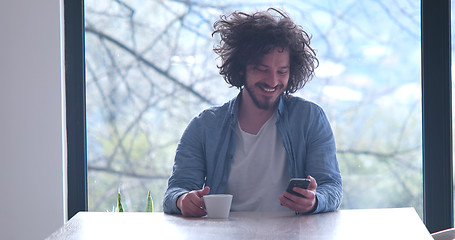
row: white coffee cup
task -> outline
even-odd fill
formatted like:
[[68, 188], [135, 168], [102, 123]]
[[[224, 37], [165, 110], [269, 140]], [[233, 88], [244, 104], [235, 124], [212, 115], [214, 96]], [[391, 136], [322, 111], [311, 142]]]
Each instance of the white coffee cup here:
[[205, 205], [208, 219], [209, 218], [228, 218], [231, 206], [231, 204], [233, 196], [229, 194], [210, 194], [212, 195], [207, 195], [203, 196], [203, 198]]

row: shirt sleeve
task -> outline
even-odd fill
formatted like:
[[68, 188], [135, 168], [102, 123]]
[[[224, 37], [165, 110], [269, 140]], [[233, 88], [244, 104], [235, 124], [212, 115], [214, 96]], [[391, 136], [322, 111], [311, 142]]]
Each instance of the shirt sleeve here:
[[307, 175], [311, 175], [316, 179], [318, 186], [316, 191], [316, 195], [318, 200], [318, 205], [314, 213], [334, 211], [340, 206], [342, 198], [342, 182], [336, 154], [336, 146], [333, 132], [327, 117], [321, 108], [317, 106], [312, 112], [312, 116], [307, 131], [306, 137], [307, 141], [306, 162], [305, 167]]
[[165, 213], [176, 214], [181, 214], [181, 210], [177, 208], [177, 199], [183, 194], [190, 191], [203, 188], [206, 173], [205, 160], [202, 141], [202, 135], [200, 125], [198, 118], [194, 118], [190, 123], [184, 132], [177, 147], [173, 168], [173, 172], [168, 181], [168, 187], [165, 193], [163, 201], [163, 209]]

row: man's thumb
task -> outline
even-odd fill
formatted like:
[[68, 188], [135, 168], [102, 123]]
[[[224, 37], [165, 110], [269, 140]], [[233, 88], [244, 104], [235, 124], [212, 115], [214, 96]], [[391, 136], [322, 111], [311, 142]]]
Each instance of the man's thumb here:
[[310, 190], [315, 190], [317, 187], [317, 183], [315, 179], [311, 176], [306, 177], [311, 180], [310, 184], [308, 188]]
[[199, 198], [200, 197], [201, 197], [208, 194], [210, 192], [210, 188], [207, 186], [205, 187], [204, 188], [204, 189], [198, 191]]

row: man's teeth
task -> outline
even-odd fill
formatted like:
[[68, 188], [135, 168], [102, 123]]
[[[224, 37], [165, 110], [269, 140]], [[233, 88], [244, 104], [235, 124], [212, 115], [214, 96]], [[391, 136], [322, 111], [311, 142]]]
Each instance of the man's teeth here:
[[262, 88], [263, 90], [267, 92], [271, 92], [275, 91], [275, 88]]

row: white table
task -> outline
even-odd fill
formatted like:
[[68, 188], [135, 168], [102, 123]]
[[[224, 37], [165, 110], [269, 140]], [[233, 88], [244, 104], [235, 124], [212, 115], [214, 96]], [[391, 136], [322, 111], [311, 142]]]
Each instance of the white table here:
[[342, 210], [335, 212], [311, 215], [297, 216], [290, 212], [231, 212], [229, 219], [189, 218], [161, 213], [138, 213], [81, 212], [77, 214], [60, 229], [50, 236], [48, 240], [61, 239], [195, 239], [199, 240], [208, 239], [220, 240], [225, 239], [309, 239], [327, 240], [336, 239], [360, 240], [383, 239], [391, 240], [396, 239], [429, 240], [433, 239], [418, 215], [413, 208], [395, 208], [389, 209]]

